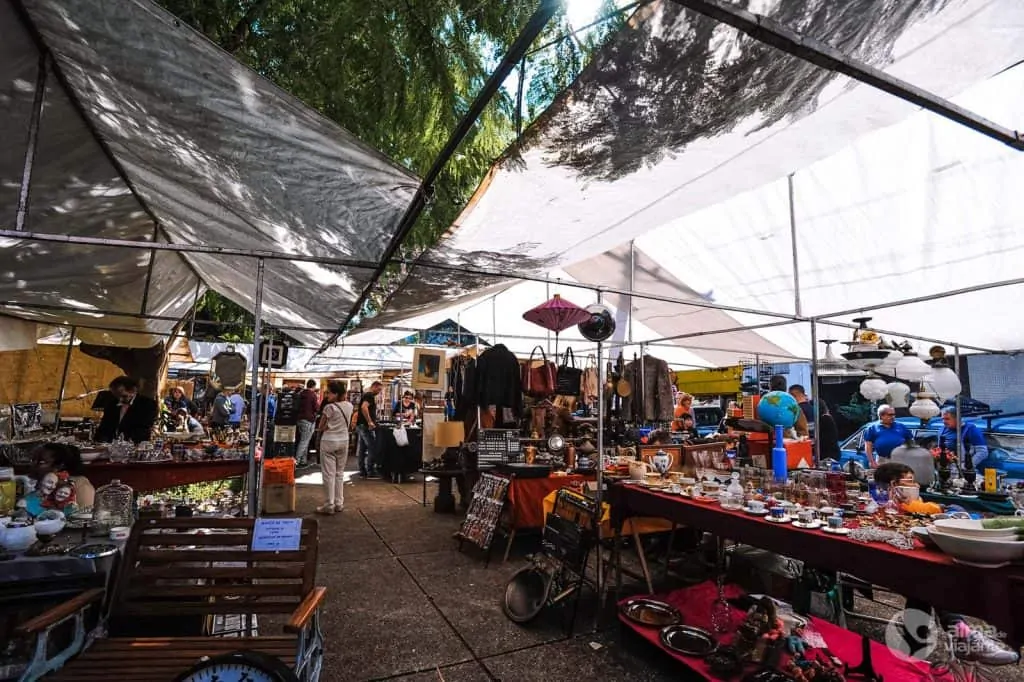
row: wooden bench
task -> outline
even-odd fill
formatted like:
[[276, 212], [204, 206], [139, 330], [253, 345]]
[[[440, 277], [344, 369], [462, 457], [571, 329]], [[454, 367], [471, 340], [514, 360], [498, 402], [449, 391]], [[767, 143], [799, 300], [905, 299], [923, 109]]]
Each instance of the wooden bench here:
[[[85, 637], [82, 627], [84, 609], [102, 602], [104, 590], [91, 590], [19, 626], [17, 633], [35, 640], [35, 655], [22, 680], [100, 680], [169, 682], [203, 659], [240, 651], [257, 651], [283, 660], [303, 682], [315, 682], [320, 676], [324, 641], [319, 625], [319, 609], [327, 589], [314, 586], [318, 549], [318, 528], [316, 520], [303, 519], [300, 550], [292, 552], [252, 552], [251, 547], [254, 519], [140, 519], [133, 528], [110, 597], [107, 623], [148, 623], [190, 617], [207, 628], [197, 636], [115, 636], [104, 638]], [[247, 623], [254, 616], [267, 620], [279, 615], [284, 634], [276, 636], [255, 636], [252, 628], [231, 637], [210, 636], [209, 623], [215, 616], [234, 616]], [[48, 634], [59, 624], [75, 619], [76, 636], [72, 645], [55, 657], [47, 657]]]

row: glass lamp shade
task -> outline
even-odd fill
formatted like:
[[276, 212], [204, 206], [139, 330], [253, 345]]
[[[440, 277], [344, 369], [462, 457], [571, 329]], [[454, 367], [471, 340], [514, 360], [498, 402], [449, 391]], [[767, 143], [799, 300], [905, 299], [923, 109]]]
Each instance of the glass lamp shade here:
[[866, 398], [871, 401], [879, 401], [884, 399], [888, 393], [888, 387], [885, 381], [877, 377], [870, 377], [861, 382], [859, 389], [860, 393]]
[[895, 365], [894, 373], [898, 378], [910, 381], [917, 381], [930, 374], [932, 370], [920, 357], [915, 354], [908, 354], [902, 356]]
[[924, 376], [922, 381], [931, 391], [944, 400], [952, 398], [958, 395], [962, 389], [962, 385], [956, 373], [951, 369], [947, 367], [933, 367], [928, 375]]
[[909, 411], [911, 415], [925, 421], [932, 419], [940, 414], [940, 407], [930, 398], [926, 397], [922, 397], [922, 394], [918, 394], [917, 398], [910, 406]]
[[887, 393], [889, 397], [889, 404], [895, 408], [908, 407], [908, 397], [910, 393], [910, 387], [902, 382], [892, 382], [887, 385]]

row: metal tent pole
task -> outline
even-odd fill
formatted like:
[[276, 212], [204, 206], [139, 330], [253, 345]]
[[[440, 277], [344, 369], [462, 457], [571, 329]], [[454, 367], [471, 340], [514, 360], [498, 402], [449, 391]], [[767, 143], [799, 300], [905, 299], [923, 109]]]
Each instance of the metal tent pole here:
[[[957, 457], [964, 458], [963, 449], [962, 429], [961, 418], [961, 397], [959, 392], [955, 397], [955, 414], [957, 427], [956, 430], [956, 441]], [[960, 349], [958, 344], [954, 344], [955, 371], [959, 380], [961, 376], [961, 362]], [[957, 463], [962, 467], [963, 461]]]
[[63, 366], [59, 390], [58, 394], [55, 418], [55, 426], [59, 429], [60, 420], [62, 409], [62, 403], [65, 395], [66, 383], [70, 367], [77, 329], [74, 325], [70, 329], [70, 334], [66, 353]]
[[29, 124], [29, 132], [17, 205], [15, 223], [15, 231], [20, 232], [24, 230], [27, 217], [32, 173], [37, 149], [41, 117], [44, 104], [47, 78], [49, 68], [49, 53], [44, 51], [40, 54], [33, 101], [31, 117]]
[[802, 316], [802, 308], [800, 290], [799, 265], [797, 237], [797, 229], [795, 211], [794, 188], [794, 173], [787, 175], [788, 202], [790, 226], [793, 272], [794, 298], [794, 311], [797, 316]]
[[250, 517], [256, 517], [259, 512], [259, 467], [261, 463], [256, 460], [257, 445], [256, 440], [257, 431], [256, 414], [259, 395], [259, 346], [262, 332], [261, 328], [265, 262], [261, 257], [257, 263], [257, 287], [254, 311], [254, 340], [251, 356], [252, 367], [251, 372], [252, 387], [251, 387], [249, 460], [248, 485], [249, 490], [248, 511]]
[[810, 398], [812, 402], [812, 407], [814, 419], [814, 462], [816, 466], [821, 460], [821, 440], [820, 421], [821, 415], [818, 408], [819, 404], [819, 380], [817, 366], [818, 359], [817, 348], [817, 328], [815, 320], [810, 320], [811, 342], [811, 378], [812, 392]]
[[[604, 489], [603, 471], [605, 406], [604, 385], [606, 381], [603, 358], [603, 342], [597, 342], [596, 355], [598, 370], [598, 400], [597, 413], [598, 419], [595, 506], [596, 511], [594, 517], [597, 553], [596, 562], [597, 584], [599, 602], [602, 606], [607, 587], [605, 577], [601, 531], [601, 521], [603, 505]], [[595, 629], [600, 621], [601, 609], [598, 610], [595, 620]], [[602, 294], [598, 290], [597, 295], [598, 304], [602, 299]]]
[[[635, 288], [635, 240], [630, 240], [630, 282], [629, 287], [632, 292]], [[628, 315], [627, 320], [628, 324], [627, 335], [627, 339], [631, 344], [633, 341], [633, 297], [631, 293], [628, 299]]]

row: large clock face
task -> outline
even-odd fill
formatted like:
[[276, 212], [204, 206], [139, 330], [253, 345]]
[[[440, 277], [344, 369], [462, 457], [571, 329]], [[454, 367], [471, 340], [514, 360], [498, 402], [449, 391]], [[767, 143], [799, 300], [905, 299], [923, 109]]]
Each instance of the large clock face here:
[[237, 652], [202, 662], [180, 677], [174, 682], [298, 682], [294, 673], [278, 659], [255, 652]]

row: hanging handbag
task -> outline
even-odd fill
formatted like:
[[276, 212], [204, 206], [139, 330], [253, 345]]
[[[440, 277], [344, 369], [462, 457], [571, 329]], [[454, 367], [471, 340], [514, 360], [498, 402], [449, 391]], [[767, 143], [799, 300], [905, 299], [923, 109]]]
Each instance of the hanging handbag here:
[[[556, 368], [553, 362], [549, 362], [542, 347], [538, 345], [533, 350], [528, 360], [522, 367], [522, 379], [523, 391], [527, 396], [543, 398], [554, 394], [556, 381]], [[534, 366], [534, 353], [540, 349], [542, 362], [539, 366]]]
[[571, 347], [567, 347], [562, 364], [557, 367], [556, 378], [556, 394], [568, 396], [578, 396], [581, 392], [583, 370], [576, 367], [574, 355]]

